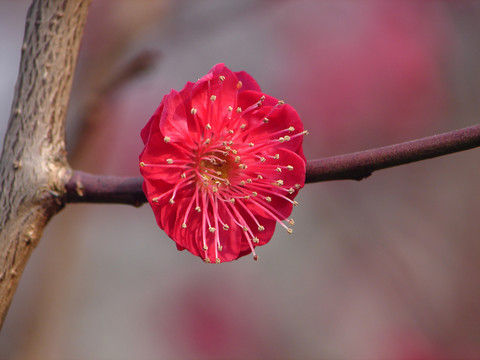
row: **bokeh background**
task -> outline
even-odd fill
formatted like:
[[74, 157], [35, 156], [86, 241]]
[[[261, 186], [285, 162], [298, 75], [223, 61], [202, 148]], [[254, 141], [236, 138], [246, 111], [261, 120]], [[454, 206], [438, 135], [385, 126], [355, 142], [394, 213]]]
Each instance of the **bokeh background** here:
[[[268, 245], [259, 249], [259, 263], [249, 257], [218, 266], [208, 265], [186, 252], [178, 252], [173, 242], [158, 228], [148, 204], [138, 208], [120, 205], [70, 205], [52, 220], [27, 267], [0, 336], [0, 359], [342, 359], [403, 360], [480, 359], [480, 149], [382, 171], [361, 182], [343, 181], [307, 185], [299, 195], [300, 206], [294, 209], [295, 227], [293, 235], [278, 231]], [[215, 63], [224, 62], [235, 71], [245, 70], [255, 77], [264, 91], [296, 107], [310, 133], [305, 139], [305, 152], [308, 160], [391, 144], [475, 124], [480, 118], [480, 1], [328, 0], [94, 0], [90, 11], [70, 105], [67, 134], [72, 167], [99, 174], [138, 176], [138, 155], [142, 148], [139, 133], [165, 93], [205, 74]], [[0, 0], [0, 134], [5, 132], [17, 73], [28, 0]], [[124, 71], [136, 64], [143, 72]]]

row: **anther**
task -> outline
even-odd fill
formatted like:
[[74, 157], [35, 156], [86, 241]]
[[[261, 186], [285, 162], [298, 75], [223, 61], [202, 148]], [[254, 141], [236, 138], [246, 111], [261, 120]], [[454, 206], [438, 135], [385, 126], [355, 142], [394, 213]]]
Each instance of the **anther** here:
[[279, 167], [277, 167], [276, 170], [278, 172], [282, 172], [282, 169]]
[[216, 100], [216, 96], [214, 95], [213, 94], [210, 98], [210, 100], [215, 101]]
[[242, 112], [242, 108], [241, 107], [237, 107], [236, 111], [238, 112], [236, 113], [241, 113]]
[[173, 159], [166, 159], [166, 162], [169, 164], [173, 164]]
[[218, 248], [219, 251], [222, 251], [223, 250], [223, 246], [219, 245]]
[[205, 141], [206, 144], [209, 144], [211, 141], [211, 139], [207, 138]]
[[186, 178], [186, 174], [184, 173], [182, 173], [181, 176], [181, 178], [185, 179]]
[[262, 163], [266, 161], [266, 158], [264, 157], [260, 157], [260, 160]]
[[269, 121], [269, 120], [266, 116], [263, 121], [266, 125]]
[[229, 199], [230, 203], [235, 204], [235, 198], [231, 198]]
[[253, 243], [258, 244], [259, 242], [259, 238], [258, 237], [254, 237], [252, 240]]
[[223, 81], [225, 80], [225, 76], [221, 75], [220, 74], [219, 78], [222, 82]]
[[306, 130], [305, 130], [300, 134], [307, 135], [310, 133]]
[[289, 228], [288, 227], [287, 231], [290, 235], [291, 234], [293, 233], [293, 229]]
[[285, 138], [283, 137], [281, 137], [277, 140], [281, 143], [283, 143], [285, 140]]
[[278, 105], [282, 105], [286, 103], [282, 100], [279, 100], [278, 103]]
[[234, 163], [239, 163], [241, 159], [240, 156], [236, 156], [234, 160], [236, 162]]
[[268, 202], [271, 202], [272, 201], [271, 197], [267, 196], [266, 198], [265, 196], [265, 200]]
[[219, 192], [218, 191], [218, 188], [214, 186], [212, 188], [212, 192], [215, 193]]
[[154, 199], [153, 197], [151, 201], [157, 203], [159, 202], [159, 198], [158, 197], [154, 197]]
[[277, 180], [274, 184], [279, 186], [283, 186], [284, 184], [283, 180], [279, 179], [280, 180]]
[[252, 194], [252, 196], [256, 196], [259, 194], [256, 192], [252, 192], [251, 196]]
[[209, 227], [209, 231], [212, 233], [214, 233], [216, 229], [213, 227]]
[[232, 106], [228, 106], [228, 111], [233, 111], [233, 107]]
[[224, 224], [223, 227], [224, 230], [229, 230], [229, 226], [226, 224]]
[[292, 126], [291, 125], [288, 129], [289, 132], [291, 132], [295, 131], [295, 128]]
[[248, 228], [245, 226], [243, 226], [242, 229], [245, 233], [246, 232], [248, 231]]
[[200, 212], [201, 212], [201, 208], [198, 206], [196, 206], [195, 209], [195, 211]]
[[287, 167], [288, 170], [292, 171], [294, 168], [293, 166], [289, 165]]
[[279, 154], [275, 154], [274, 157], [274, 159], [278, 160], [279, 158]]
[[248, 183], [252, 183], [252, 179], [249, 178], [245, 181]]
[[266, 98], [265, 95], [262, 95], [261, 99], [260, 97], [260, 102], [263, 102], [265, 99]]
[[301, 187], [301, 184], [295, 184], [295, 188], [298, 189], [302, 188]]
[[292, 195], [295, 191], [293, 188], [291, 188], [288, 190], [289, 194], [291, 194]]
[[203, 247], [204, 252], [205, 251], [209, 250], [208, 249], [208, 248], [205, 244]]
[[259, 174], [257, 176], [258, 179], [263, 179], [263, 176]]
[[240, 128], [243, 129], [247, 128], [246, 127], [246, 124], [241, 124]]
[[258, 261], [258, 255], [254, 255], [253, 259], [255, 260], [253, 261]]
[[206, 258], [204, 259], [205, 263], [211, 263], [210, 259], [208, 258]]
[[233, 134], [235, 132], [233, 130], [229, 130], [228, 132], [229, 134]]
[[170, 198], [169, 201], [170, 204], [174, 204], [175, 203], [173, 198]]
[[237, 85], [237, 89], [240, 89], [243, 85], [242, 81], [238, 81]]
[[286, 141], [290, 141], [291, 140], [290, 136], [286, 135], [284, 137], [285, 142]]
[[208, 130], [211, 130], [212, 128], [210, 124], [207, 124], [206, 127]]
[[246, 184], [247, 183], [243, 180], [241, 180], [240, 183], [241, 186], [245, 186]]
[[294, 219], [289, 219], [288, 221], [291, 226], [293, 226], [295, 222]]
[[183, 228], [187, 228], [187, 227], [186, 223], [184, 223], [180, 226]]
[[293, 201], [293, 205], [296, 206], [300, 205], [299, 204], [297, 201]]
[[215, 262], [217, 263], [215, 264], [220, 264], [220, 262], [221, 262], [219, 258], [216, 258]]
[[139, 163], [140, 167], [145, 167], [145, 163], [143, 162], [141, 162]]
[[250, 146], [248, 147], [253, 147], [254, 145], [253, 141], [252, 143], [251, 141], [248, 145]]
[[170, 137], [166, 136], [164, 138], [165, 143], [169, 143], [171, 139]]
[[247, 167], [247, 165], [246, 165], [242, 163], [243, 164], [239, 164], [239, 168], [245, 170]]
[[195, 115], [197, 113], [197, 109], [193, 107], [192, 106], [191, 113], [191, 114]]
[[264, 231], [265, 230], [264, 226], [260, 225], [258, 227], [259, 232], [260, 231]]

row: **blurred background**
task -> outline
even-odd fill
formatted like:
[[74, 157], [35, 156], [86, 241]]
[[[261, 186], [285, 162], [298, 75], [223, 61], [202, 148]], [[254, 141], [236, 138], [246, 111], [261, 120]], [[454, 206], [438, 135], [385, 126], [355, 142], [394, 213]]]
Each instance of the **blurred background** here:
[[[121, 205], [70, 205], [52, 220], [28, 265], [0, 335], [0, 359], [358, 359], [389, 360], [480, 359], [480, 168], [480, 149], [378, 172], [362, 182], [349, 181], [309, 184], [300, 193], [293, 217], [296, 222], [293, 236], [279, 230], [268, 245], [258, 249], [260, 260], [256, 263], [249, 257], [217, 266], [208, 265], [186, 252], [178, 252], [174, 244], [157, 226], [148, 204], [138, 208]], [[204, 75], [216, 63], [223, 62], [234, 71], [247, 70], [268, 94], [283, 99], [297, 109], [311, 135], [305, 138], [305, 157], [312, 159], [401, 142], [478, 123], [480, 114], [480, 1], [338, 0], [334, 1], [280, 0], [94, 0], [89, 14], [70, 105], [67, 134], [70, 159], [73, 168], [100, 174], [138, 176], [138, 155], [143, 147], [138, 134], [158, 105], [164, 94]], [[26, 13], [30, 0], [0, 0], [0, 131], [2, 138], [7, 124], [19, 62]]]

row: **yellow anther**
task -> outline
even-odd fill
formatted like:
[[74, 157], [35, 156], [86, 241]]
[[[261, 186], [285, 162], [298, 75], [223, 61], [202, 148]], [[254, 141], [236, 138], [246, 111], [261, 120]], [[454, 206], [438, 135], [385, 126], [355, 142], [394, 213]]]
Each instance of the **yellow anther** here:
[[236, 155], [238, 151], [234, 149], [232, 149], [232, 153], [235, 155]]
[[259, 194], [256, 192], [252, 192], [252, 196], [256, 196]]
[[290, 136], [286, 135], [284, 137], [285, 142], [286, 141], [290, 141], [291, 140]]
[[300, 205], [299, 204], [297, 201], [293, 201], [293, 205], [296, 206]]
[[240, 128], [243, 129], [247, 128], [246, 127], [246, 124], [241, 124]]
[[209, 144], [211, 141], [211, 139], [207, 138], [205, 141], [206, 144]]
[[242, 81], [238, 81], [237, 85], [237, 89], [240, 89], [243, 85]]
[[251, 180], [250, 178], [245, 181], [248, 183], [252, 183], [252, 178]]
[[186, 174], [184, 173], [182, 173], [181, 176], [181, 178], [185, 179], [186, 178]]
[[206, 129], [211, 130], [212, 128], [210, 124], [206, 124]]
[[232, 106], [228, 106], [228, 111], [233, 111], [233, 107]]
[[279, 154], [275, 154], [274, 157], [274, 159], [278, 160], [279, 158]]
[[251, 141], [248, 145], [250, 146], [248, 147], [253, 147], [254, 145], [253, 141], [252, 143]]
[[173, 159], [166, 159], [166, 162], [169, 164], [173, 164]]
[[241, 113], [242, 112], [242, 108], [241, 107], [237, 107], [236, 111], [238, 112], [236, 113]]
[[271, 197], [267, 196], [266, 198], [265, 196], [265, 200], [268, 202], [271, 202], [272, 201]]
[[295, 188], [298, 189], [302, 188], [301, 187], [301, 184], [295, 184]]
[[212, 192], [215, 193], [219, 192], [218, 191], [218, 188], [214, 186], [212, 188]]
[[192, 106], [191, 113], [191, 114], [195, 115], [197, 113], [197, 109], [193, 107]]
[[170, 137], [166, 136], [164, 138], [164, 142], [167, 143], [169, 143], [171, 139]]
[[201, 208], [198, 206], [196, 206], [195, 209], [195, 211], [200, 212], [201, 212]]
[[266, 125], [269, 121], [269, 120], [266, 116], [263, 121]]
[[221, 75], [220, 74], [219, 78], [222, 82], [223, 81], [225, 80], [225, 76]]
[[289, 219], [289, 221], [288, 221], [291, 226], [293, 226], [295, 222], [294, 219]]
[[308, 135], [310, 133], [306, 130], [305, 130], [301, 133], [304, 135]]
[[245, 226], [243, 226], [242, 229], [245, 233], [246, 232], [248, 231], [248, 228]]
[[158, 197], [154, 197], [154, 199], [153, 197], [151, 201], [157, 203], [159, 202], [159, 198]]
[[260, 231], [264, 231], [265, 230], [264, 226], [260, 225], [258, 227], [259, 232]]
[[221, 260], [218, 258], [216, 258], [215, 262], [217, 263], [215, 264], [220, 264]]
[[260, 97], [260, 102], [263, 102], [265, 99], [266, 98], [265, 95], [262, 95], [261, 99]]
[[266, 161], [266, 158], [264, 157], [260, 157], [260, 160], [262, 163]]
[[277, 167], [276, 170], [278, 172], [282, 172], [282, 169], [279, 167]]
[[235, 132], [233, 130], [229, 130], [228, 132], [229, 134], [233, 134]]
[[259, 174], [257, 176], [258, 179], [263, 179], [263, 176]]
[[180, 226], [183, 228], [187, 228], [187, 227], [186, 223], [184, 223]]
[[296, 191], [292, 188], [291, 188], [288, 190], [289, 194], [292, 194]]
[[169, 201], [170, 204], [174, 204], [175, 203], [173, 198], [170, 198]]
[[205, 263], [211, 263], [210, 259], [208, 258], [206, 258], [204, 259]]
[[295, 131], [295, 128], [292, 126], [291, 125], [288, 129], [289, 132], [291, 132]]
[[282, 100], [279, 100], [278, 103], [278, 105], [282, 105], [286, 103]]
[[287, 167], [288, 170], [292, 171], [294, 168], [293, 166], [289, 165]]
[[208, 248], [205, 244], [203, 247], [204, 252], [205, 251], [209, 250], [208, 249]]
[[145, 163], [143, 162], [141, 162], [139, 163], [140, 167], [145, 167]]
[[241, 159], [241, 157], [240, 156], [236, 156], [234, 160], [236, 162], [234, 163], [239, 163]]
[[230, 198], [229, 201], [230, 203], [235, 204], [235, 198]]
[[293, 229], [289, 228], [288, 227], [287, 231], [290, 235], [291, 234], [293, 233]]
[[240, 180], [240, 185], [243, 186], [247, 185], [246, 184], [246, 183], [243, 179], [241, 182]]
[[284, 184], [283, 180], [279, 179], [280, 180], [277, 180], [274, 184], [279, 186], [283, 186]]
[[223, 246], [219, 245], [218, 246], [218, 250], [221, 251], [223, 250]]
[[216, 100], [216, 96], [214, 95], [213, 94], [210, 98], [210, 100], [215, 101]]
[[214, 233], [216, 230], [214, 227], [209, 227], [209, 232]]
[[258, 244], [259, 242], [259, 238], [258, 237], [254, 237], [252, 240], [253, 243]]
[[224, 231], [225, 230], [229, 230], [229, 225], [225, 224], [223, 226]]

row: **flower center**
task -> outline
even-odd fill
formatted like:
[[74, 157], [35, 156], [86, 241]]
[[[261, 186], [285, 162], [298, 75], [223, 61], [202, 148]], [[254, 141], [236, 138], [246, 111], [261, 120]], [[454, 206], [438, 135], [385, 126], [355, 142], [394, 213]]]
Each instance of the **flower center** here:
[[199, 169], [202, 175], [203, 180], [210, 185], [225, 185], [229, 184], [228, 179], [233, 167], [232, 165], [233, 161], [232, 157], [228, 153], [222, 152], [207, 152], [201, 159], [199, 165]]

